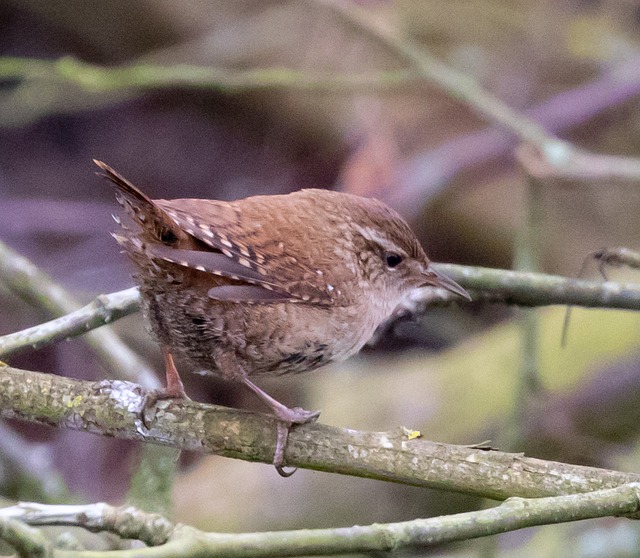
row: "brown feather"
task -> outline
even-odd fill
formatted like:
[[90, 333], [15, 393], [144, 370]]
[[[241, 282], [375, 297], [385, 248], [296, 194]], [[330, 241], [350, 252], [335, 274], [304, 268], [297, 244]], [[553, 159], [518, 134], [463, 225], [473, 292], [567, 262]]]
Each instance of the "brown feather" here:
[[148, 197], [130, 182], [105, 163], [94, 159], [94, 163], [105, 172], [98, 174], [114, 183], [118, 187], [117, 197], [118, 201], [133, 220], [137, 222], [143, 229], [151, 234], [155, 240], [168, 244], [172, 244], [185, 237], [185, 235], [169, 216], [160, 208], [156, 202]]
[[[226, 202], [211, 200], [181, 199], [175, 200], [156, 200], [157, 204], [188, 234], [245, 267], [261, 275], [264, 283], [290, 294], [294, 298], [304, 302], [326, 305], [335, 305], [335, 295], [327, 285], [322, 276], [311, 262], [304, 262], [287, 252], [286, 241], [295, 231], [285, 225], [287, 214], [275, 205], [273, 213], [266, 213], [255, 206], [251, 198], [234, 202]], [[282, 221], [281, 225], [274, 228], [282, 231], [282, 241], [275, 240], [266, 244], [261, 236], [261, 228]], [[276, 203], [281, 196], [269, 196], [271, 202]]]

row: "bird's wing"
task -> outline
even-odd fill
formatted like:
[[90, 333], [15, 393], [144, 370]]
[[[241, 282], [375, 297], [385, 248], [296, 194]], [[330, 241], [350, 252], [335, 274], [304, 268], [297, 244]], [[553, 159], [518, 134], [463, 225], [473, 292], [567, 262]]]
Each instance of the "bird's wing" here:
[[[322, 270], [311, 269], [287, 251], [287, 239], [280, 240], [271, 238], [266, 242], [260, 236], [261, 221], [258, 215], [247, 216], [238, 205], [231, 202], [186, 199], [182, 200], [154, 200], [168, 214], [183, 231], [194, 237], [215, 251], [193, 251], [189, 254], [176, 254], [171, 261], [197, 269], [200, 265], [207, 271], [248, 282], [284, 296], [286, 300], [326, 305], [334, 304], [334, 288], [325, 282]], [[232, 290], [219, 291], [216, 286], [209, 294], [214, 298], [225, 296]], [[234, 296], [254, 292], [250, 289], [235, 290]], [[207, 221], [198, 217], [205, 214]], [[268, 300], [272, 295], [265, 295]]]

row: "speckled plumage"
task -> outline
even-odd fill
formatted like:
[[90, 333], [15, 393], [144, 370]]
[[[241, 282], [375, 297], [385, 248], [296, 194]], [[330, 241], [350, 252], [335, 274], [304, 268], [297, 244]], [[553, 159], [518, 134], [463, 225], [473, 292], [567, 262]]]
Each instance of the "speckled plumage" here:
[[137, 266], [136, 281], [140, 287], [145, 315], [160, 342], [194, 370], [203, 370], [226, 379], [247, 382], [247, 376], [294, 373], [312, 370], [329, 362], [345, 359], [359, 350], [376, 328], [415, 287], [437, 284], [464, 296], [462, 288], [429, 268], [429, 260], [406, 222], [393, 210], [376, 200], [324, 190], [308, 189], [286, 195], [256, 196], [232, 202], [193, 199], [151, 200], [105, 164], [96, 162], [117, 186], [117, 198], [134, 223], [114, 236]]

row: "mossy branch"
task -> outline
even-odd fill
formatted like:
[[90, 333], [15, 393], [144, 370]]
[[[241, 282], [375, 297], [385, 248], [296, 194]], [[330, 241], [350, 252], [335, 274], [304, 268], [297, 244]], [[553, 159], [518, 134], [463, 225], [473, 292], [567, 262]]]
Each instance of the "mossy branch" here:
[[[298, 426], [291, 431], [285, 457], [287, 465], [395, 482], [422, 487], [449, 490], [502, 500], [511, 496], [532, 497], [553, 496], [611, 488], [630, 482], [640, 482], [640, 475], [540, 460], [503, 452], [431, 442], [421, 438], [411, 439], [403, 429], [391, 432], [370, 432], [345, 429], [316, 423]], [[88, 382], [4, 366], [0, 367], [0, 416], [125, 439], [133, 439], [183, 449], [188, 449], [251, 461], [271, 463], [274, 454], [276, 434], [275, 421], [272, 416], [181, 400], [160, 400], [154, 409], [146, 413], [144, 423], [140, 417], [145, 393], [139, 385], [121, 381]]]

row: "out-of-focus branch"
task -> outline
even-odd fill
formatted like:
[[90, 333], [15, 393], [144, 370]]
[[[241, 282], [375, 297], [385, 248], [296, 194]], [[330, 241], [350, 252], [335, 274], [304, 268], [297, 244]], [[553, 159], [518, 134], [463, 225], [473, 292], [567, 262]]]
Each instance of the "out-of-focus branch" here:
[[[596, 154], [585, 151], [557, 138], [548, 130], [529, 113], [513, 109], [493, 95], [468, 75], [444, 64], [421, 46], [391, 27], [374, 22], [366, 10], [353, 3], [347, 3], [334, 0], [315, 0], [341, 15], [345, 21], [385, 45], [413, 67], [424, 80], [439, 87], [452, 97], [465, 103], [468, 107], [491, 123], [513, 134], [518, 138], [518, 142], [532, 146], [537, 150], [538, 168], [546, 167], [543, 174], [557, 174], [590, 179], [616, 179], [636, 181], [640, 179], [640, 159]], [[401, 187], [385, 197], [397, 207], [411, 213], [411, 207], [421, 207], [416, 201], [423, 186], [431, 182], [433, 177], [422, 172], [423, 182], [417, 183], [409, 175], [417, 173], [415, 167], [408, 176], [405, 168], [405, 180], [400, 180]], [[640, 67], [635, 63], [624, 66], [632, 76], [631, 81], [639, 82]], [[482, 141], [480, 149], [484, 160], [491, 146]], [[462, 158], [468, 158], [467, 150], [458, 145], [454, 157], [463, 153]], [[444, 158], [437, 157], [437, 166], [441, 169]], [[628, 90], [627, 79], [622, 86]], [[495, 140], [500, 144], [500, 138], [496, 135]], [[615, 79], [614, 75], [609, 73], [610, 79]], [[407, 195], [410, 189], [414, 195]]]
[[9, 464], [8, 470], [15, 470], [22, 478], [23, 482], [34, 488], [37, 487], [43, 499], [48, 502], [63, 501], [69, 497], [69, 492], [59, 471], [55, 469], [54, 457], [51, 445], [47, 443], [29, 441], [20, 434], [3, 422], [0, 422], [0, 451], [3, 461]]
[[52, 556], [53, 546], [47, 539], [41, 531], [29, 526], [22, 521], [7, 517], [0, 516], [0, 538], [14, 548], [20, 558], [29, 558], [33, 557], [44, 558], [48, 558]]
[[86, 91], [94, 93], [134, 89], [141, 90], [171, 88], [186, 86], [193, 88], [214, 89], [229, 92], [251, 91], [281, 88], [324, 91], [353, 90], [371, 90], [391, 88], [418, 82], [419, 78], [413, 71], [403, 70], [372, 72], [357, 74], [317, 74], [280, 67], [266, 68], [243, 71], [184, 64], [164, 65], [141, 62], [119, 67], [108, 67], [87, 63], [72, 57], [67, 56], [56, 60], [49, 60], [15, 57], [0, 57], [0, 79], [40, 80], [73, 84]]
[[463, 102], [470, 108], [489, 121], [514, 133], [523, 141], [545, 148], [551, 143], [565, 143], [552, 136], [534, 120], [513, 109], [486, 90], [476, 81], [468, 75], [445, 64], [432, 55], [424, 48], [406, 36], [402, 36], [390, 26], [377, 24], [364, 9], [351, 2], [342, 2], [338, 0], [315, 0], [321, 4], [326, 5], [340, 15], [345, 21], [364, 33], [375, 38], [412, 65], [421, 77], [430, 83], [439, 87], [454, 98]]
[[[391, 202], [406, 215], [413, 215], [429, 199], [439, 194], [458, 172], [475, 165], [491, 161], [513, 149], [513, 139], [505, 129], [489, 128], [484, 130], [459, 136], [431, 150], [418, 153], [400, 166], [398, 173], [397, 188], [387, 192], [380, 192], [380, 196]], [[537, 122], [549, 132], [556, 134], [587, 121], [595, 116], [640, 94], [640, 61], [635, 57], [613, 67], [590, 81], [558, 94], [529, 109], [524, 110], [523, 114]]]
[[[65, 315], [74, 312], [81, 306], [75, 299], [30, 261], [0, 242], [0, 280], [4, 283], [15, 293], [29, 303], [55, 316]], [[113, 331], [103, 329], [89, 333], [87, 337], [88, 342], [105, 365], [121, 377], [141, 383], [147, 387], [157, 387], [159, 382], [152, 370], [130, 349], [125, 345]], [[49, 335], [56, 332], [56, 329], [49, 329]], [[83, 323], [82, 327], [87, 331], [87, 326]], [[37, 342], [42, 346], [46, 341]], [[126, 315], [123, 310], [119, 315]], [[92, 312], [92, 320], [96, 313]], [[96, 303], [97, 311], [100, 305]]]
[[[162, 516], [146, 513], [131, 507], [116, 508], [105, 504], [96, 504], [73, 506], [47, 506], [30, 503], [25, 503], [0, 510], [0, 520], [33, 526], [61, 525], [82, 527], [95, 531], [112, 532], [121, 537], [143, 540], [150, 547], [145, 549], [144, 556], [153, 557], [231, 556], [239, 558], [261, 558], [291, 556], [316, 556], [416, 549], [507, 532], [538, 525], [553, 524], [592, 518], [634, 514], [639, 510], [640, 485], [633, 483], [614, 488], [584, 494], [532, 499], [512, 498], [494, 508], [427, 519], [419, 519], [403, 522], [353, 527], [236, 534], [206, 533], [184, 525], [174, 525]], [[93, 551], [90, 556], [129, 558], [140, 555], [140, 549], [115, 551]], [[79, 558], [87, 555], [85, 551], [52, 549], [51, 558]], [[26, 537], [31, 540], [38, 531], [30, 526]]]
[[552, 178], [587, 181], [594, 181], [627, 180], [636, 181], [640, 180], [640, 159], [593, 153], [573, 148], [556, 161], [552, 160], [549, 153], [541, 152], [536, 146], [529, 144], [523, 144], [516, 150], [517, 159], [529, 175], [538, 179], [554, 179]]

